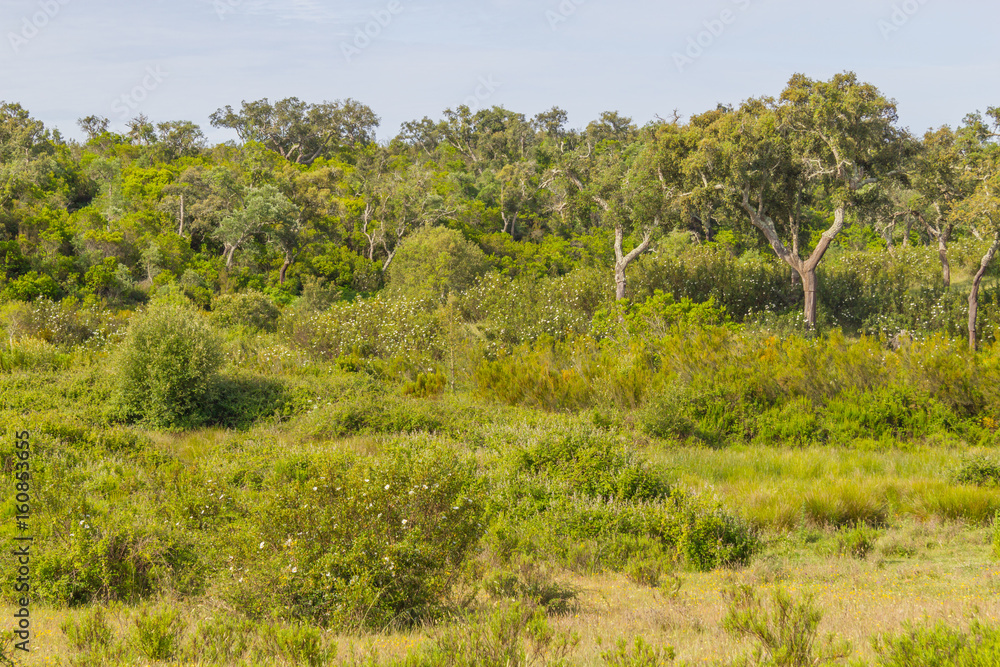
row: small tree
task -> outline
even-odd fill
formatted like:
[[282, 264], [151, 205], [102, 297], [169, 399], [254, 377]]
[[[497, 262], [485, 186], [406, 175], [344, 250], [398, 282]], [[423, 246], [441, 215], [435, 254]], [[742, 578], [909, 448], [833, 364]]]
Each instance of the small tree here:
[[486, 258], [480, 248], [469, 241], [458, 231], [440, 227], [422, 229], [404, 241], [389, 271], [389, 285], [392, 290], [408, 297], [436, 299], [443, 303], [450, 293], [460, 291], [472, 285], [476, 278], [487, 270]]
[[996, 140], [1000, 135], [1000, 107], [991, 107], [987, 112], [992, 122], [992, 127], [978, 114], [969, 115], [961, 132], [965, 149], [965, 174], [976, 184], [973, 193], [955, 209], [954, 215], [968, 220], [977, 237], [989, 239], [991, 243], [981, 261], [980, 266], [973, 279], [969, 300], [968, 334], [970, 347], [974, 352], [978, 347], [977, 331], [978, 299], [981, 283], [994, 258], [1000, 249], [1000, 144]]
[[120, 414], [127, 419], [142, 419], [157, 427], [193, 426], [203, 422], [206, 416], [202, 413], [214, 374], [223, 362], [220, 339], [180, 294], [172, 293], [155, 300], [146, 311], [136, 314], [131, 322], [117, 362], [117, 392], [116, 401]]

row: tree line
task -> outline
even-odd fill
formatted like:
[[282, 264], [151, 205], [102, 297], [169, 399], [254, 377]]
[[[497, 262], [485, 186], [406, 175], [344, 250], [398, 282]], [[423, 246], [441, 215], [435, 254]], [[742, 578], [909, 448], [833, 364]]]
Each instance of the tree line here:
[[974, 348], [980, 286], [1000, 245], [1000, 147], [1000, 107], [969, 114], [958, 128], [944, 126], [917, 137], [899, 125], [895, 101], [848, 71], [823, 81], [795, 74], [778, 97], [758, 97], [691, 116], [659, 118], [641, 127], [617, 112], [606, 112], [582, 129], [569, 129], [567, 112], [557, 107], [530, 117], [500, 107], [447, 109], [440, 118], [406, 122], [392, 141], [377, 143], [378, 115], [356, 99], [311, 104], [295, 98], [252, 101], [219, 109], [209, 116], [214, 127], [234, 130], [240, 140], [210, 146], [200, 127], [189, 121], [153, 122], [141, 114], [116, 133], [107, 118], [91, 115], [78, 121], [87, 139], [69, 142], [16, 103], [0, 104], [0, 281], [3, 299], [77, 298], [126, 303], [165, 283], [178, 282], [207, 308], [212, 294], [252, 285], [291, 295], [311, 281], [368, 293], [380, 289], [401, 245], [417, 230], [443, 225], [460, 231], [493, 258], [555, 237], [571, 249], [596, 235], [606, 243], [599, 251], [618, 299], [629, 298], [628, 269], [667, 233], [681, 231], [706, 244], [736, 232], [786, 263], [802, 293], [803, 317], [810, 328], [816, 324], [817, 268], [847, 227], [865, 227], [887, 249], [919, 239], [938, 248], [943, 286], [950, 286], [949, 243], [962, 236], [975, 237], [987, 248], [970, 286], [969, 341]]

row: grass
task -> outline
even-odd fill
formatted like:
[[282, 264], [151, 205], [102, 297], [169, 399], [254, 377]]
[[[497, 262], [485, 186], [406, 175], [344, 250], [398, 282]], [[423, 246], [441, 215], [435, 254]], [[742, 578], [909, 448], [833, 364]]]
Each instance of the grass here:
[[[864, 560], [830, 556], [836, 534], [825, 530], [815, 542], [805, 544], [794, 534], [776, 541], [769, 557], [742, 571], [682, 572], [680, 589], [672, 595], [630, 582], [624, 575], [607, 573], [584, 576], [565, 574], [567, 583], [578, 589], [578, 607], [571, 613], [549, 617], [554, 630], [578, 634], [581, 640], [571, 655], [573, 665], [601, 665], [600, 654], [620, 638], [630, 642], [636, 635], [653, 645], [673, 645], [679, 661], [698, 663], [733, 660], [747, 652], [747, 646], [726, 633], [722, 626], [725, 606], [721, 590], [736, 583], [750, 583], [766, 594], [779, 585], [793, 594], [813, 593], [824, 614], [819, 633], [833, 632], [852, 643], [857, 657], [874, 658], [867, 639], [875, 633], [899, 631], [909, 621], [942, 621], [957, 627], [966, 627], [973, 614], [987, 624], [1000, 624], [1000, 565], [990, 562], [986, 531], [963, 529], [952, 524], [911, 522], [889, 531], [887, 536], [908, 539], [918, 546], [915, 554], [905, 558], [882, 558], [877, 551]], [[423, 627], [408, 631], [364, 635], [326, 635], [326, 643], [338, 646], [337, 661], [348, 662], [354, 656], [376, 654], [382, 664], [401, 659], [430, 640], [440, 629]], [[51, 666], [72, 653], [67, 639], [59, 628], [67, 619], [82, 616], [81, 610], [36, 609], [33, 618], [36, 650], [24, 664]], [[137, 611], [114, 606], [107, 618], [119, 639], [127, 634]], [[189, 639], [198, 621], [221, 611], [181, 602], [180, 606], [189, 622], [182, 644]], [[15, 610], [8, 607], [0, 612], [7, 616]]]
[[[569, 653], [569, 664], [598, 665], [620, 639], [632, 647], [637, 636], [653, 647], [674, 647], [678, 664], [728, 663], [746, 655], [750, 647], [724, 631], [725, 588], [749, 582], [765, 597], [778, 586], [795, 595], [813, 594], [824, 615], [819, 629], [851, 641], [856, 658], [875, 659], [868, 638], [879, 632], [900, 631], [907, 622], [941, 621], [962, 629], [973, 616], [988, 624], [1000, 624], [1000, 566], [993, 560], [990, 525], [1000, 508], [1000, 489], [994, 483], [964, 483], [954, 475], [966, 460], [994, 460], [992, 449], [963, 445], [957, 438], [856, 442], [849, 446], [740, 445], [718, 450], [644, 436], [634, 411], [549, 412], [494, 404], [463, 392], [432, 398], [408, 398], [400, 385], [297, 357], [256, 358], [250, 349], [242, 372], [273, 370], [286, 387], [282, 408], [243, 429], [156, 430], [108, 423], [101, 404], [107, 394], [100, 360], [61, 371], [17, 371], [0, 377], [0, 416], [7, 431], [31, 428], [45, 489], [38, 510], [55, 519], [44, 539], [63, 542], [83, 562], [99, 557], [98, 543], [122, 549], [141, 576], [124, 588], [135, 594], [119, 603], [107, 590], [75, 600], [76, 606], [35, 605], [33, 619], [35, 651], [25, 665], [71, 664], [76, 658], [61, 625], [96, 607], [105, 608], [114, 638], [103, 659], [106, 664], [133, 664], [143, 656], [132, 637], [142, 606], [180, 610], [179, 661], [195, 660], [189, 648], [201, 622], [221, 616], [246, 622], [244, 665], [269, 646], [308, 663], [336, 650], [332, 664], [392, 664], [416, 655], [499, 606], [552, 598], [548, 619], [552, 632], [580, 638]], [[280, 525], [266, 541], [252, 532], [275, 528], [251, 511], [265, 501], [291, 513], [328, 471], [385, 460], [391, 452], [449, 451], [475, 468], [484, 508], [511, 512], [505, 534], [487, 533], [460, 570], [446, 567], [435, 573], [449, 598], [409, 626], [388, 615], [377, 627], [301, 627], [278, 607], [247, 619], [234, 611], [234, 589], [226, 584], [232, 557], [243, 558], [248, 572], [257, 566], [260, 587], [283, 583], [315, 553], [279, 546], [300, 524]], [[567, 526], [546, 525], [547, 517], [600, 519], [610, 507], [644, 507], [663, 498], [607, 498], [621, 492], [621, 474], [592, 467], [623, 466], [642, 488], [692, 489], [757, 527], [764, 547], [748, 564], [701, 573], [641, 531], [630, 534], [612, 519], [584, 539], [563, 537]], [[263, 541], [277, 543], [271, 561], [251, 558]], [[274, 488], [296, 486], [306, 495], [274, 495]], [[575, 438], [582, 439], [579, 448], [551, 454]], [[401, 559], [429, 556], [416, 549], [399, 552]], [[302, 508], [302, 525], [315, 518], [315, 508]], [[292, 657], [271, 657], [267, 664], [293, 664]], [[515, 550], [504, 559], [497, 552], [504, 543]], [[485, 582], [508, 582], [491, 594]], [[285, 591], [289, 599], [311, 588]], [[129, 500], [129, 515], [121, 511], [123, 497]], [[97, 531], [79, 542], [81, 530]], [[395, 503], [390, 491], [379, 502]]]
[[652, 461], [670, 469], [678, 481], [692, 486], [712, 489], [729, 506], [763, 528], [779, 531], [791, 530], [803, 523], [816, 526], [853, 524], [862, 521], [872, 524], [883, 524], [900, 518], [952, 520], [985, 525], [1000, 508], [1000, 489], [966, 484], [955, 485], [949, 478], [957, 460], [980, 451], [960, 451], [950, 448], [924, 446], [875, 452], [831, 447], [795, 449], [764, 447], [747, 447], [718, 450], [699, 448], [661, 448], [653, 446], [648, 449]]

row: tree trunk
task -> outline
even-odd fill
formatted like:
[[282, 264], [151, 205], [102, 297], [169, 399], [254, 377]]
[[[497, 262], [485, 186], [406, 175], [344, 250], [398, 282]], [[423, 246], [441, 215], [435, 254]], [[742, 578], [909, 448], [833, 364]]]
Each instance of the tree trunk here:
[[753, 225], [763, 233], [777, 256], [788, 264], [801, 277], [806, 298], [804, 315], [808, 328], [814, 328], [816, 320], [816, 269], [835, 238], [846, 225], [846, 209], [844, 205], [838, 206], [834, 214], [834, 221], [830, 228], [823, 233], [816, 247], [808, 259], [804, 261], [795, 253], [791, 252], [779, 238], [774, 220], [763, 212], [763, 204], [759, 200], [756, 208], [751, 201], [749, 189], [743, 191], [742, 206], [749, 216]]
[[180, 196], [180, 205], [179, 224], [178, 235], [183, 237], [184, 229], [185, 207], [184, 196], [182, 193]]
[[225, 265], [227, 269], [231, 268], [232, 263], [234, 254], [237, 247], [236, 245], [230, 245], [225, 248], [225, 257], [226, 261]]
[[989, 266], [1000, 247], [1000, 232], [995, 234], [993, 243], [982, 259], [980, 268], [973, 280], [971, 292], [969, 298], [969, 319], [968, 324], [970, 349], [975, 352], [978, 348], [978, 343], [976, 329], [978, 314], [978, 300], [980, 285], [983, 278]]
[[951, 276], [950, 269], [950, 265], [947, 253], [947, 240], [944, 234], [939, 234], [937, 239], [938, 241], [938, 250], [940, 259], [942, 266], [942, 270], [943, 282], [945, 289], [950, 288]]
[[284, 285], [286, 278], [286, 273], [293, 261], [291, 255], [286, 253], [283, 264], [280, 269], [279, 274], [279, 284]]
[[614, 271], [616, 290], [616, 300], [621, 300], [625, 299], [627, 281], [625, 273], [625, 265], [618, 263], [616, 263]]
[[804, 311], [804, 316], [809, 329], [814, 329], [816, 321], [816, 297], [817, 279], [815, 267], [811, 269], [806, 268], [801, 277], [805, 300]]
[[618, 224], [615, 229], [615, 236], [614, 247], [616, 259], [614, 270], [616, 289], [616, 300], [624, 300], [626, 293], [626, 270], [631, 263], [643, 252], [648, 248], [651, 242], [652, 235], [652, 231], [646, 231], [642, 241], [638, 246], [626, 255], [623, 252], [624, 229]]

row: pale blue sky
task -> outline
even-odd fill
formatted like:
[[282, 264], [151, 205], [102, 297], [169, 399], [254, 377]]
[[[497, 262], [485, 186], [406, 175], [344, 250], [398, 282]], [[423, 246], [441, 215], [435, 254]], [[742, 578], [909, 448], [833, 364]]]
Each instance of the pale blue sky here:
[[[530, 116], [558, 104], [569, 112], [571, 126], [581, 127], [605, 110], [619, 110], [640, 124], [678, 109], [684, 116], [752, 96], [777, 95], [793, 72], [820, 79], [850, 69], [898, 101], [901, 123], [919, 134], [931, 126], [960, 123], [966, 113], [1000, 104], [1000, 41], [996, 37], [1000, 8], [995, 2], [963, 0], [826, 0], [822, 2], [782, 0], [710, 0], [706, 2], [615, 0], [0, 0], [0, 100], [21, 102], [36, 117], [72, 137], [80, 137], [75, 119], [91, 114], [108, 116], [116, 128], [141, 111], [155, 121], [187, 119], [198, 123], [214, 142], [232, 137], [210, 127], [207, 116], [219, 107], [247, 100], [296, 96], [311, 103], [353, 97], [371, 106], [382, 119], [379, 138], [392, 138], [403, 121], [440, 116], [443, 110], [471, 100], [487, 106], [498, 104]], [[371, 43], [351, 53], [357, 31], [380, 16], [385, 26], [370, 25]], [[678, 64], [677, 56], [697, 56]]]

